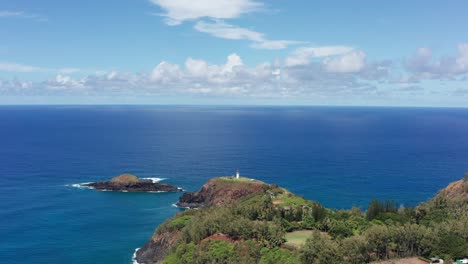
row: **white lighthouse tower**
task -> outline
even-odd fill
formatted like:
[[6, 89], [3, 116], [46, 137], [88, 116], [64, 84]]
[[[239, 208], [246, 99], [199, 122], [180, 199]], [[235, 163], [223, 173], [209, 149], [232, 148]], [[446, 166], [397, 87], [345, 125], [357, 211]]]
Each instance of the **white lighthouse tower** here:
[[240, 177], [239, 169], [237, 169], [236, 174], [236, 179], [239, 179]]

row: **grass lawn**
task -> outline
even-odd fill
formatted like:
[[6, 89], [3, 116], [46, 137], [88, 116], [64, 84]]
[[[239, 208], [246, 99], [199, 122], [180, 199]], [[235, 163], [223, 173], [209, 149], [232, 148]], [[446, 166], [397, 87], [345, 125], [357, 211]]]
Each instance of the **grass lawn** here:
[[291, 245], [297, 247], [302, 246], [305, 242], [311, 235], [313, 231], [309, 230], [299, 230], [301, 231], [297, 231], [286, 233], [285, 237], [286, 241], [286, 244]]
[[218, 178], [227, 182], [235, 182], [252, 183], [262, 183], [262, 182], [257, 180], [244, 177], [240, 177], [239, 179], [236, 179], [235, 176], [223, 176], [225, 177], [220, 177]]

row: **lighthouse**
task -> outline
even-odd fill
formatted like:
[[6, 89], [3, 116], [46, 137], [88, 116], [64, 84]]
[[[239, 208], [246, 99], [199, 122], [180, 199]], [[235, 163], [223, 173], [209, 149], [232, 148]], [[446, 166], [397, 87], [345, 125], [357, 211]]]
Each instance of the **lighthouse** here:
[[239, 169], [237, 169], [236, 174], [236, 179], [239, 179], [240, 177]]

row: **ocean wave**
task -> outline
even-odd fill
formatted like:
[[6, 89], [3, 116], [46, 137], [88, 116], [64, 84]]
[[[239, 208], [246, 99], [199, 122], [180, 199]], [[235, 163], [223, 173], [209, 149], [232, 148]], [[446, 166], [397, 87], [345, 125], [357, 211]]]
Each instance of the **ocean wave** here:
[[162, 178], [152, 177], [148, 177], [146, 178], [140, 178], [143, 179], [150, 180], [154, 183], [158, 183], [159, 182], [168, 179], [166, 178]]
[[87, 184], [94, 183], [92, 182], [83, 182], [85, 183], [71, 184], [67, 184], [66, 186], [77, 188], [88, 189], [94, 189], [94, 187], [88, 186], [85, 185]]
[[175, 203], [173, 204], [172, 205], [172, 206], [177, 208], [184, 209], [192, 209], [189, 207], [183, 207], [179, 206]]
[[136, 260], [136, 256], [137, 252], [140, 248], [136, 248], [132, 257], [132, 264], [141, 264]]

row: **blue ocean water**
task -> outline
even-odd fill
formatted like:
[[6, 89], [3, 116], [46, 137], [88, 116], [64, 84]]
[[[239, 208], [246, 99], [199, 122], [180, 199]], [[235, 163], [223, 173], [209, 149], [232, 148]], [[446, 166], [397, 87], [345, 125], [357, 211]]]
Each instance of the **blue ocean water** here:
[[180, 210], [170, 205], [176, 202], [180, 194], [113, 193], [74, 188], [70, 184], [102, 180], [127, 172], [143, 177], [168, 178], [164, 181], [194, 192], [209, 178], [221, 175], [232, 175], [238, 167], [241, 174], [286, 187], [293, 192], [335, 208], [365, 207], [372, 198], [393, 199], [404, 205], [414, 204], [428, 199], [449, 182], [461, 178], [468, 169], [468, 109], [321, 107], [196, 107], [174, 106], [2, 106], [0, 112], [0, 263], [130, 263], [134, 249], [143, 245], [159, 223]]

